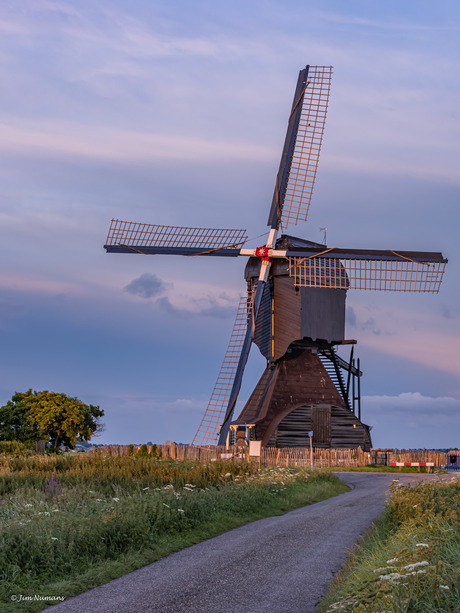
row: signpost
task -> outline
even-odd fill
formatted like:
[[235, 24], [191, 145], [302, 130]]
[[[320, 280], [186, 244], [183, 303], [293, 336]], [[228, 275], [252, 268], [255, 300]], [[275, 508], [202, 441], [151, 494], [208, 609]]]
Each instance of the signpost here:
[[310, 441], [310, 462], [311, 472], [313, 472], [313, 447], [312, 445], [313, 431], [309, 431], [308, 434]]

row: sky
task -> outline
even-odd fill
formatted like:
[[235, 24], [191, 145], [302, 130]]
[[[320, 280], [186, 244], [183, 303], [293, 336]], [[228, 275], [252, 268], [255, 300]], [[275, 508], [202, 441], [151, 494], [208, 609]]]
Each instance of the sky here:
[[[368, 2], [364, 0], [194, 0], [4, 0], [0, 5], [0, 389], [0, 406], [16, 392], [29, 389], [62, 392], [103, 408], [105, 428], [94, 443], [190, 442], [199, 424], [223, 359], [240, 295], [245, 291], [243, 258], [199, 258], [106, 254], [103, 248], [111, 218], [164, 225], [247, 229], [253, 248], [262, 243], [298, 72], [307, 64], [334, 66], [329, 110], [309, 220], [289, 232], [320, 243], [326, 225], [328, 246], [442, 252], [449, 261], [439, 295], [349, 291], [347, 301], [347, 338], [357, 339], [356, 351], [362, 363], [362, 421], [371, 425], [374, 447], [423, 448], [460, 446], [460, 207], [460, 9], [457, 0]], [[264, 360], [253, 346], [239, 401], [241, 407], [264, 368]]]

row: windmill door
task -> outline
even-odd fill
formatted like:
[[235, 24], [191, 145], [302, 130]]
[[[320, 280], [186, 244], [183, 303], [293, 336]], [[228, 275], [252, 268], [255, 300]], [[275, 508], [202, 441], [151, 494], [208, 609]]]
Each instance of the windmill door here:
[[312, 406], [312, 419], [313, 443], [315, 447], [330, 447], [331, 443], [331, 406], [329, 405]]

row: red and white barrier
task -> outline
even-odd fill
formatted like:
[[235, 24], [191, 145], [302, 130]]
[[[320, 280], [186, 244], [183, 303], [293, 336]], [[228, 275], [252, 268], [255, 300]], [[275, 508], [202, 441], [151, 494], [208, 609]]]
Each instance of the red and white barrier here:
[[390, 462], [388, 465], [391, 467], [403, 467], [418, 467], [420, 471], [420, 467], [426, 467], [428, 471], [429, 472], [432, 466], [433, 468], [434, 464], [435, 463], [425, 462]]

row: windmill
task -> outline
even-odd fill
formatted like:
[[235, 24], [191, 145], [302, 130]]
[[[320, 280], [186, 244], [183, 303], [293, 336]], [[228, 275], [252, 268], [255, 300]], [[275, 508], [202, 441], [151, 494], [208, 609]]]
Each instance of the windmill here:
[[[282, 233], [289, 226], [307, 219], [316, 174], [328, 104], [332, 71], [331, 66], [307, 66], [299, 74], [268, 220], [269, 231], [266, 244], [254, 249], [243, 248], [248, 238], [245, 230], [176, 227], [112, 220], [105, 246], [107, 252], [164, 255], [234, 257], [249, 257], [245, 272], [247, 295], [241, 299], [229, 345], [210, 400], [193, 442], [199, 445], [225, 444], [240, 437], [262, 441], [263, 446], [304, 446], [312, 430], [314, 447], [371, 447], [369, 428], [361, 420], [360, 393], [360, 363], [353, 356], [355, 340], [345, 338], [345, 300], [348, 289], [438, 293], [447, 260], [440, 253], [346, 248], [335, 248]], [[252, 344], [256, 344], [266, 361], [266, 368], [239, 416], [233, 419], [244, 370]], [[349, 362], [338, 356], [337, 348], [342, 345], [351, 345]]]

